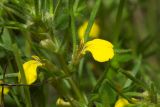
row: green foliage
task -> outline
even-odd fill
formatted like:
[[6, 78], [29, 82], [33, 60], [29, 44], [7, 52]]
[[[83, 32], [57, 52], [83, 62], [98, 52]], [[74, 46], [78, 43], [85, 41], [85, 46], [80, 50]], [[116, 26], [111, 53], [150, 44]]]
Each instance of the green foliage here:
[[[62, 98], [65, 102], [69, 102], [74, 107], [114, 107], [115, 103], [119, 97], [123, 97], [131, 103], [126, 107], [160, 107], [160, 86], [159, 82], [160, 78], [159, 66], [160, 62], [160, 49], [159, 44], [160, 40], [159, 33], [160, 24], [158, 19], [160, 11], [159, 7], [160, 1], [158, 0], [87, 0], [1, 0], [0, 3], [0, 78], [3, 82], [1, 86], [9, 86], [10, 90], [8, 94], [0, 97], [0, 106], [11, 107], [15, 106], [20, 107], [56, 107], [56, 102], [58, 98]], [[90, 31], [95, 20], [100, 25], [100, 33], [99, 37], [112, 42], [114, 46], [115, 54], [114, 58], [106, 63], [100, 63], [93, 60], [90, 55], [78, 56], [82, 44], [78, 37], [78, 29], [81, 23], [87, 20], [89, 21], [85, 34], [85, 42], [91, 39], [89, 36]], [[26, 82], [23, 67], [23, 63], [31, 59], [32, 54], [38, 56], [45, 65], [37, 69], [38, 75], [38, 79], [34, 84], [26, 85]], [[23, 84], [20, 84], [17, 79], [19, 70], [23, 76]], [[138, 101], [131, 101], [133, 97]]]

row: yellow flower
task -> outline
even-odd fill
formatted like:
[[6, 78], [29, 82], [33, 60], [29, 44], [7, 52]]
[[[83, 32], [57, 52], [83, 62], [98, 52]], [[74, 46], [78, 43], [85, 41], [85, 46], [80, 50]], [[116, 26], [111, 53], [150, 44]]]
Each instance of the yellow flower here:
[[[83, 49], [81, 53], [84, 54], [88, 51], [91, 52], [92, 55], [95, 60], [99, 62], [104, 62], [109, 60], [113, 58], [114, 54], [113, 45], [108, 41], [100, 39], [95, 39], [90, 41], [89, 40], [86, 44], [85, 42]], [[88, 21], [85, 21], [83, 25], [78, 29], [79, 38], [81, 39], [82, 43], [84, 43], [84, 36], [88, 23]], [[99, 26], [95, 23], [94, 23], [89, 34], [89, 36], [93, 38], [98, 37], [100, 31]]]
[[[93, 23], [91, 30], [89, 34], [89, 37], [95, 38], [98, 37], [100, 30], [99, 26], [95, 23]], [[78, 34], [81, 41], [82, 40], [84, 39], [84, 35], [88, 24], [88, 21], [86, 21], [83, 23], [84, 24], [80, 26], [78, 30]]]
[[95, 60], [99, 62], [104, 62], [109, 60], [113, 58], [114, 54], [113, 45], [108, 41], [101, 39], [96, 39], [89, 41], [86, 43], [85, 42], [84, 48], [82, 52], [82, 54], [84, 54], [88, 51], [91, 52], [92, 55]]
[[57, 106], [60, 107], [71, 107], [71, 106], [70, 102], [65, 101], [61, 98], [58, 98], [57, 102], [56, 103]]
[[124, 107], [128, 105], [129, 105], [129, 104], [128, 100], [127, 100], [123, 98], [119, 98], [117, 102], [116, 102], [114, 107]]
[[[6, 86], [4, 86], [3, 90], [3, 94], [8, 94], [9, 90], [10, 89]], [[0, 96], [2, 92], [2, 86], [0, 86]], [[0, 84], [2, 84], [3, 83], [0, 79]]]
[[[44, 65], [39, 61], [37, 60], [30, 60], [26, 62], [23, 64], [23, 67], [26, 79], [27, 84], [29, 85], [35, 82], [37, 78], [37, 67]], [[20, 71], [18, 77], [19, 81], [21, 81], [21, 78]]]

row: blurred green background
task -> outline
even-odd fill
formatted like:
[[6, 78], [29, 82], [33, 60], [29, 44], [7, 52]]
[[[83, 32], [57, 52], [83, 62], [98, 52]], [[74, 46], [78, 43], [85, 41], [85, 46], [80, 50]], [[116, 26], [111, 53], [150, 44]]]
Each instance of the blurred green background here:
[[[2, 79], [3, 71], [7, 74], [11, 74], [11, 77], [6, 77], [5, 82], [12, 84], [17, 84], [17, 77], [12, 74], [19, 72], [17, 65], [14, 51], [18, 51], [21, 59], [22, 63], [30, 59], [32, 55], [36, 55], [47, 61], [47, 68], [40, 68], [38, 71], [39, 77], [36, 83], [41, 85], [30, 86], [30, 92], [32, 104], [33, 107], [55, 107], [57, 98], [61, 97], [68, 100], [66, 93], [68, 93], [75, 99], [76, 107], [85, 107], [82, 102], [77, 99], [74, 92], [70, 89], [66, 88], [68, 85], [66, 77], [72, 77], [73, 80], [77, 85], [79, 89], [86, 97], [91, 105], [95, 105], [97, 107], [114, 107], [114, 105], [119, 96], [125, 97], [126, 99], [137, 98], [141, 102], [134, 106], [137, 107], [159, 107], [160, 79], [160, 34], [160, 1], [158, 0], [0, 0], [0, 68], [1, 74], [0, 79]], [[73, 30], [72, 22], [74, 22], [76, 37], [77, 48], [80, 42], [78, 38], [78, 29], [86, 20], [90, 20], [93, 12], [97, 7], [98, 9], [97, 13], [95, 11], [96, 17], [91, 19], [96, 21], [100, 28], [100, 34], [98, 38], [104, 39], [109, 41], [114, 45], [115, 55], [113, 59], [106, 63], [100, 63], [93, 60], [91, 54], [88, 54], [79, 60], [78, 64], [70, 68], [70, 63], [72, 60], [72, 47], [73, 43], [72, 38]], [[9, 94], [4, 96], [5, 107], [23, 107], [26, 105], [24, 100], [25, 98], [21, 90], [21, 86], [11, 86]], [[67, 65], [71, 71], [71, 74], [64, 75], [65, 68]], [[13, 45], [14, 44], [18, 45], [18, 50], [14, 50]], [[42, 44], [42, 41], [48, 39], [52, 41], [45, 41]], [[101, 5], [94, 5], [99, 3]]]

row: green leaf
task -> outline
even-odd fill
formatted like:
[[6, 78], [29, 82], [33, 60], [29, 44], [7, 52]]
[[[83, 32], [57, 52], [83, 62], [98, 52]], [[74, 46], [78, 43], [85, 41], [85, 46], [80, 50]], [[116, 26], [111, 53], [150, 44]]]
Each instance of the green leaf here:
[[88, 23], [84, 36], [84, 41], [86, 42], [88, 38], [89, 34], [93, 24], [97, 13], [101, 3], [101, 0], [96, 0], [96, 2], [92, 10]]
[[2, 43], [1, 41], [0, 46], [8, 50], [12, 50], [12, 41], [10, 37], [9, 31], [6, 29], [4, 29], [4, 31], [1, 37], [2, 39]]
[[[132, 77], [133, 75], [135, 77], [140, 69], [141, 65], [141, 62], [142, 58], [143, 57], [139, 56], [135, 63], [135, 67], [134, 65], [132, 72], [131, 70]], [[124, 88], [129, 87], [131, 85], [132, 81], [131, 80], [127, 80], [124, 86]]]

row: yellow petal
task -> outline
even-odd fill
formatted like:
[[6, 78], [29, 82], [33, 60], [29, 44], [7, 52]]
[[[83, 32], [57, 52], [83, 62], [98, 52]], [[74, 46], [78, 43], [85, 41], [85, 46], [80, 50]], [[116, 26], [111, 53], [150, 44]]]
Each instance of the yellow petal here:
[[113, 45], [108, 41], [101, 39], [93, 39], [95, 40], [88, 41], [85, 45], [85, 47], [82, 53], [85, 54], [87, 50], [88, 51], [91, 52], [92, 55], [95, 60], [99, 62], [104, 62], [109, 60], [113, 58], [114, 54]]
[[[100, 30], [99, 26], [95, 23], [93, 23], [91, 30], [89, 34], [89, 37], [94, 38], [98, 37]], [[78, 33], [80, 40], [83, 40], [84, 39], [84, 35], [88, 24], [88, 21], [85, 21], [82, 26], [79, 27], [78, 32]]]
[[[9, 90], [10, 89], [6, 86], [4, 86], [3, 90], [3, 94], [8, 94]], [[0, 96], [2, 92], [2, 86], [0, 86]], [[0, 84], [4, 82], [0, 81]]]
[[[40, 61], [35, 60], [32, 60], [25, 62], [23, 65], [24, 72], [26, 77], [26, 81], [28, 85], [34, 83], [36, 81], [37, 77], [37, 71], [36, 71], [38, 66], [42, 66], [42, 63], [38, 62]], [[19, 81], [21, 81], [21, 76], [19, 71], [18, 79], [19, 77]]]
[[119, 98], [117, 102], [115, 103], [115, 107], [124, 107], [128, 105], [129, 104], [128, 100], [127, 100], [123, 98]]

